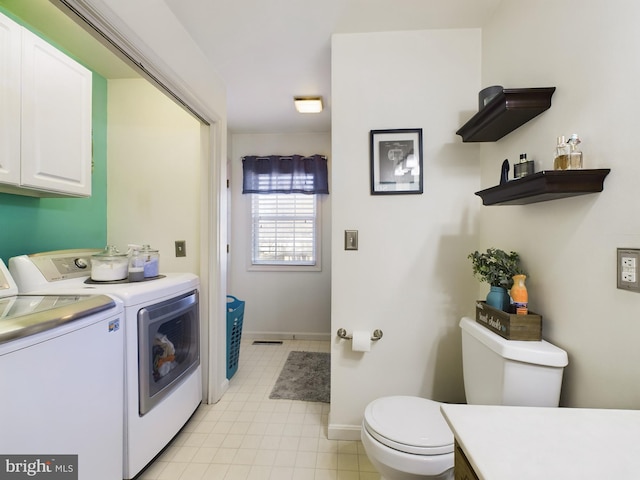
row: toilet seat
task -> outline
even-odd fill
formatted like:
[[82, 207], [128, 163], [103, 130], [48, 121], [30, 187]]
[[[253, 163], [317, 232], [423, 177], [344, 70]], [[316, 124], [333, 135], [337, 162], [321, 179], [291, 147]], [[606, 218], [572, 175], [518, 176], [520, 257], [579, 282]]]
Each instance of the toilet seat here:
[[363, 424], [369, 434], [382, 444], [399, 451], [417, 455], [440, 455], [453, 452], [454, 446], [454, 439], [453, 434], [440, 412], [441, 403], [419, 397], [405, 396], [393, 396], [380, 398], [370, 403], [365, 410]]

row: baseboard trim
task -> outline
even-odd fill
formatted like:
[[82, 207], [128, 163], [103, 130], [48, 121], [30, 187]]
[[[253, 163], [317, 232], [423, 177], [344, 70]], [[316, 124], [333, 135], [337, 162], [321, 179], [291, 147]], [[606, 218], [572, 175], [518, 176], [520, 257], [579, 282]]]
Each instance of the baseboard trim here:
[[310, 333], [288, 332], [264, 332], [246, 331], [242, 333], [243, 338], [250, 341], [257, 340], [298, 340], [321, 341], [330, 341], [332, 336], [328, 333]]
[[333, 424], [328, 424], [328, 439], [333, 440], [347, 440], [351, 441], [356, 440], [360, 440], [361, 436], [361, 426]]

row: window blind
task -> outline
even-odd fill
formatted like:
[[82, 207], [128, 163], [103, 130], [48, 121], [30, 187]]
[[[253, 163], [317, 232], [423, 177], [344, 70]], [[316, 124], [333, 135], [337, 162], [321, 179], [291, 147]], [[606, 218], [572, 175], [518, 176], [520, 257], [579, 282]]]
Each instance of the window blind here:
[[252, 265], [316, 265], [316, 231], [317, 203], [315, 195], [293, 194], [253, 194], [252, 199]]

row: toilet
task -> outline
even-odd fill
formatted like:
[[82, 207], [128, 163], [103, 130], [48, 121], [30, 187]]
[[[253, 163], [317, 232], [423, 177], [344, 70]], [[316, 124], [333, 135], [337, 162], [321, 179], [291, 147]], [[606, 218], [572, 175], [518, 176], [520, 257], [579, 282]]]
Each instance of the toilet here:
[[[459, 323], [462, 333], [463, 375], [466, 397], [469, 404], [558, 407], [563, 371], [568, 362], [567, 352], [545, 341], [518, 341], [506, 340], [468, 317], [463, 317]], [[454, 439], [451, 431], [440, 412], [440, 402], [413, 396], [390, 396], [375, 399], [365, 409], [361, 432], [362, 443], [371, 462], [385, 480], [453, 480]]]

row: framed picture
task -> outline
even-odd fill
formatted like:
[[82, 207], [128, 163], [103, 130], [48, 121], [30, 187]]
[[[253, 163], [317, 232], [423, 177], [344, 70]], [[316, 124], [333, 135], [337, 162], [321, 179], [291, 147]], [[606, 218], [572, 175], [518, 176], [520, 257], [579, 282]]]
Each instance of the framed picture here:
[[371, 130], [370, 135], [370, 159], [371, 195], [388, 194], [423, 194], [423, 166], [422, 129], [393, 129], [391, 130]]

